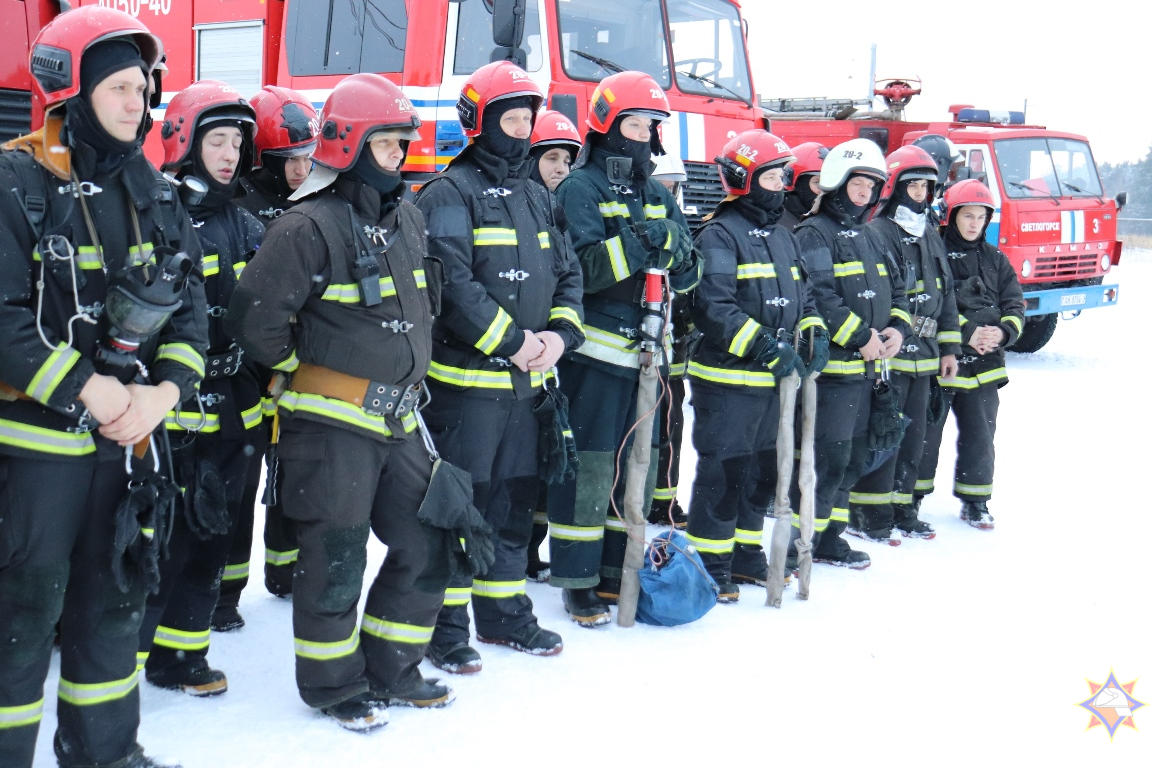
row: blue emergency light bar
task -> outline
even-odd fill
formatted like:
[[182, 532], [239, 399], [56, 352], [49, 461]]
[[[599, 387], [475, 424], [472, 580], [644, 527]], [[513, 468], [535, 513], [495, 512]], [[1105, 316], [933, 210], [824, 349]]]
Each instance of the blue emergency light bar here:
[[994, 111], [970, 108], [960, 109], [957, 115], [957, 122], [964, 123], [995, 123], [1005, 125], [1025, 125], [1025, 114], [1020, 111]]

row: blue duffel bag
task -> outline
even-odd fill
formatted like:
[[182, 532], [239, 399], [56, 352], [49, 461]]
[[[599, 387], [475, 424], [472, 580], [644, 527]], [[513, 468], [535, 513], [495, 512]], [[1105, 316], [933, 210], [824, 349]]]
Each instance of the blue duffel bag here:
[[662, 626], [675, 626], [692, 622], [702, 617], [716, 604], [719, 587], [706, 570], [699, 554], [682, 533], [671, 531], [654, 538], [645, 551], [644, 567], [639, 574], [640, 589], [636, 619], [643, 623]]

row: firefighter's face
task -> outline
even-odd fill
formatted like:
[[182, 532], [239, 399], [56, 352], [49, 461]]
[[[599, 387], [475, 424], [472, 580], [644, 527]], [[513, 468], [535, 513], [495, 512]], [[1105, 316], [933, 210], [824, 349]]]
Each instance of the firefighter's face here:
[[819, 186], [819, 174], [810, 174], [808, 180], [808, 186], [812, 194], [819, 196], [822, 192]]
[[399, 139], [392, 136], [382, 135], [377, 135], [370, 140], [369, 145], [376, 163], [385, 171], [395, 171], [399, 169], [404, 157], [404, 150]]
[[854, 205], [861, 206], [867, 205], [871, 200], [872, 194], [876, 183], [873, 179], [862, 176], [857, 176], [850, 179], [847, 183], [847, 195], [849, 199]]
[[928, 180], [920, 179], [909, 181], [907, 187], [907, 195], [913, 202], [920, 203], [926, 200], [928, 192]]
[[303, 156], [293, 157], [287, 158], [284, 165], [285, 181], [291, 190], [297, 190], [307, 177], [312, 165], [311, 155], [305, 155]]
[[571, 157], [567, 149], [560, 147], [554, 147], [543, 154], [538, 161], [539, 174], [550, 191], [555, 191], [561, 181], [568, 176], [570, 171]]
[[91, 95], [92, 108], [102, 128], [117, 141], [130, 142], [135, 140], [144, 114], [146, 94], [148, 84], [143, 72], [139, 67], [130, 66], [107, 77], [95, 86]]
[[531, 137], [533, 112], [528, 108], [516, 108], [505, 111], [501, 117], [499, 125], [505, 134], [516, 139], [527, 139]]
[[759, 176], [759, 186], [767, 191], [772, 192], [782, 191], [784, 184], [784, 168], [773, 168], [765, 171]]
[[979, 239], [984, 229], [988, 216], [988, 210], [982, 206], [969, 205], [961, 207], [957, 213], [955, 220], [956, 226], [962, 237], [969, 242], [974, 242]]
[[651, 119], [636, 115], [628, 115], [621, 121], [620, 128], [620, 132], [623, 137], [630, 140], [641, 142], [648, 142], [651, 138]]
[[204, 137], [201, 147], [201, 160], [205, 168], [215, 181], [222, 184], [229, 184], [234, 177], [240, 160], [243, 141], [243, 134], [239, 128], [232, 126], [221, 126], [210, 130]]

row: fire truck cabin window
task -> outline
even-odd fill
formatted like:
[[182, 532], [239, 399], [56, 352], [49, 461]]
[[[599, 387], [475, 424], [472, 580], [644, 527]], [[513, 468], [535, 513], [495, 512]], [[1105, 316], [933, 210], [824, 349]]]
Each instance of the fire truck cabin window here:
[[1038, 138], [1004, 139], [995, 142], [995, 158], [1008, 195], [1013, 198], [1099, 196], [1102, 191], [1091, 150], [1086, 142], [1052, 137]]
[[742, 25], [736, 9], [731, 3], [720, 0], [667, 0], [668, 13], [678, 89], [687, 93], [703, 94], [723, 99], [751, 99], [749, 70], [745, 57]]
[[[453, 62], [453, 74], [468, 75], [490, 62], [495, 46], [492, 35], [493, 18], [490, 5], [482, 0], [463, 0], [448, 6], [459, 8], [456, 38], [456, 50]], [[527, 53], [526, 71], [535, 72], [541, 69], [544, 57], [543, 45], [541, 40], [539, 10], [536, 0], [529, 0], [526, 8], [523, 39], [520, 47]]]
[[670, 87], [668, 59], [661, 0], [557, 0], [563, 67], [570, 78], [597, 82], [618, 71], [637, 70], [649, 74], [664, 88]]
[[294, 0], [288, 4], [286, 39], [289, 73], [294, 76], [353, 74], [363, 72], [400, 72], [403, 68], [408, 22], [405, 0]]

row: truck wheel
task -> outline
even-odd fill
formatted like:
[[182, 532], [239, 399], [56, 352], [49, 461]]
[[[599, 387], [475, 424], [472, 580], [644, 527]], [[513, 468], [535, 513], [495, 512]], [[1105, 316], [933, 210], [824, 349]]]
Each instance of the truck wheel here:
[[1016, 343], [1009, 348], [1010, 351], [1021, 353], [1032, 353], [1038, 351], [1045, 346], [1054, 334], [1059, 318], [1057, 313], [1028, 317], [1024, 328]]

